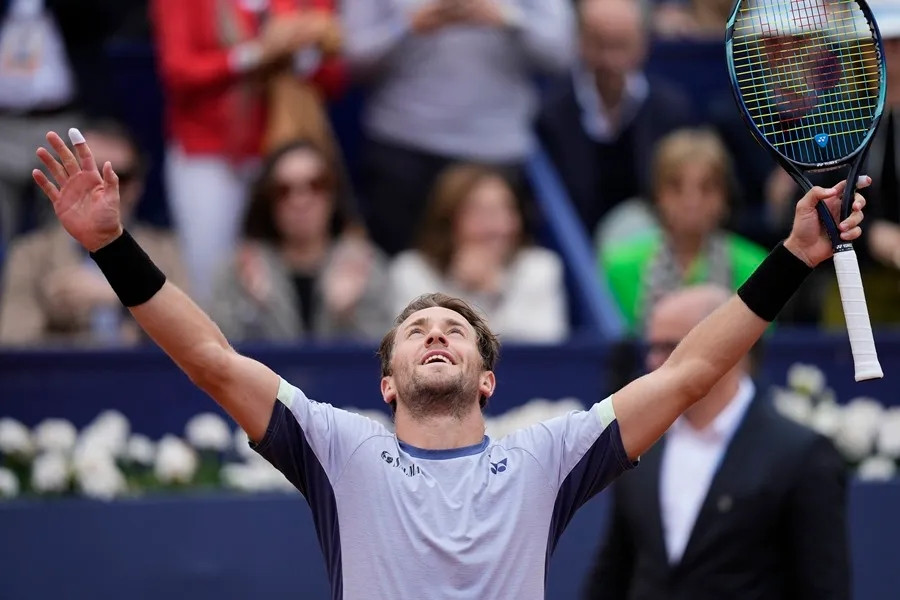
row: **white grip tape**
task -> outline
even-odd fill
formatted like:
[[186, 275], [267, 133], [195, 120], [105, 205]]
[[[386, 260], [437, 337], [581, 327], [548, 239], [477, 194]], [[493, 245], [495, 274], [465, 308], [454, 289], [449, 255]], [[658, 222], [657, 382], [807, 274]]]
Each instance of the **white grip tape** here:
[[861, 381], [883, 377], [883, 372], [878, 360], [857, 258], [855, 250], [836, 252], [833, 258], [855, 367], [855, 381]]

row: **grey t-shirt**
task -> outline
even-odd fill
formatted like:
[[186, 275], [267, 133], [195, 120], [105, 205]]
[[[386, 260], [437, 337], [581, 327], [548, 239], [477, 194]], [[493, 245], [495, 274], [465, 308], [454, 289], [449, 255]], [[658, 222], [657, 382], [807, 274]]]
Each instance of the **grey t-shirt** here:
[[586, 411], [578, 411], [515, 432], [497, 441], [485, 437], [478, 445], [448, 450], [429, 450], [409, 446], [374, 420], [311, 400], [282, 379], [275, 408], [265, 436], [255, 449], [277, 468], [300, 490], [310, 505], [335, 600], [498, 600], [542, 600], [549, 558], [574, 511], [632, 465], [623, 447], [610, 397]]

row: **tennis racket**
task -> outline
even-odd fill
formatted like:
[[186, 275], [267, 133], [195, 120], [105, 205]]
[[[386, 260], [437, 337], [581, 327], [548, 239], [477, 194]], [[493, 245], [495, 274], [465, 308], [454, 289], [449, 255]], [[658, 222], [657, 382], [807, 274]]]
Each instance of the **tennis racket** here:
[[[872, 14], [864, 0], [738, 0], [727, 24], [726, 56], [735, 98], [750, 131], [806, 192], [813, 187], [808, 174], [846, 170], [846, 185], [841, 204], [841, 221], [849, 216], [854, 199], [858, 176], [871, 140], [881, 118], [885, 101], [886, 77], [881, 37]], [[840, 239], [838, 226], [823, 202], [816, 206], [834, 249], [834, 263], [853, 356], [856, 382], [884, 377], [876, 351], [857, 258], [852, 244]]]

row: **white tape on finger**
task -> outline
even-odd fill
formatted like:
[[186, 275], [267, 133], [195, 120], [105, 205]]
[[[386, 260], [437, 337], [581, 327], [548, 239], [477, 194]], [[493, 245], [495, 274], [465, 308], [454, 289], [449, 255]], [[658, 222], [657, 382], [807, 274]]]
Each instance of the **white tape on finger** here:
[[856, 381], [883, 378], [883, 372], [878, 360], [857, 258], [854, 250], [835, 253], [834, 264], [839, 286], [854, 362]]

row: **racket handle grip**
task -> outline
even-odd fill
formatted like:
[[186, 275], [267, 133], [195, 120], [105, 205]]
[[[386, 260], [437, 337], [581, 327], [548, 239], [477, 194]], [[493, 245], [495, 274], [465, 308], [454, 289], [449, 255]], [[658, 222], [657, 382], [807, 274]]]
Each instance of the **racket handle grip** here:
[[854, 363], [856, 381], [883, 378], [883, 372], [878, 360], [856, 253], [851, 249], [835, 253], [833, 260], [841, 297]]

